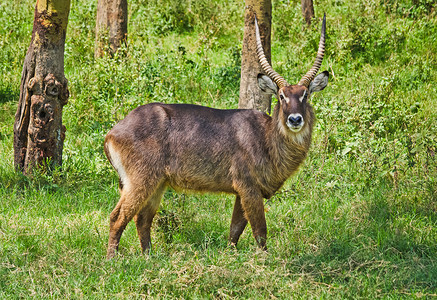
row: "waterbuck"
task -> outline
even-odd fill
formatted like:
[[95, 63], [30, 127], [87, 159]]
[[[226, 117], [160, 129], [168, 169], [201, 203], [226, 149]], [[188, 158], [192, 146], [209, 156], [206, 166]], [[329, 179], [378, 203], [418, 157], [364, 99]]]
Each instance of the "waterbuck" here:
[[110, 228], [107, 257], [112, 258], [116, 253], [122, 233], [129, 222], [134, 219], [143, 252], [151, 247], [150, 231], [152, 222], [160, 203], [161, 198], [167, 186], [184, 190], [231, 193], [236, 196], [231, 222], [229, 239], [231, 244], [236, 245], [241, 234], [249, 221], [258, 246], [265, 250], [267, 230], [264, 209], [263, 198], [269, 199], [298, 168], [305, 158], [310, 147], [314, 116], [309, 100], [311, 93], [322, 90], [327, 84], [329, 74], [325, 71], [316, 76], [324, 57], [325, 29], [326, 20], [324, 16], [317, 57], [314, 64], [307, 74], [295, 85], [288, 84], [268, 63], [262, 48], [258, 25], [255, 17], [257, 53], [261, 65], [267, 75], [258, 74], [259, 87], [264, 91], [275, 95], [279, 100], [274, 110], [272, 117], [259, 111], [242, 109], [222, 110], [195, 105], [154, 103], [141, 106], [132, 111], [107, 134], [104, 145], [105, 152], [109, 160], [118, 173], [121, 198], [110, 215]]

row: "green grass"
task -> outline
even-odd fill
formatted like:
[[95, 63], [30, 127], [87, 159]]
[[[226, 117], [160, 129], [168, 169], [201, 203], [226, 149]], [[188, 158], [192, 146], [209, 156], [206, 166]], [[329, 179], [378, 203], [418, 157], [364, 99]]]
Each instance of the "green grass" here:
[[[243, 28], [244, 2], [234, 1], [130, 1], [129, 45], [113, 58], [93, 59], [96, 1], [72, 0], [65, 52], [65, 71], [71, 94], [68, 105], [64, 107], [63, 120], [67, 128], [62, 169], [28, 178], [16, 173], [13, 167], [13, 121], [18, 99], [22, 65], [32, 30], [34, 0], [0, 3], [0, 201], [0, 298], [200, 298], [364, 298], [437, 298], [437, 22], [435, 2], [430, 0], [348, 1], [326, 0], [316, 4], [316, 15], [327, 13], [327, 53], [322, 67], [332, 74], [327, 89], [312, 98], [318, 120], [310, 153], [299, 173], [288, 181], [279, 193], [267, 201], [268, 253], [258, 251], [249, 227], [243, 234], [237, 250], [228, 247], [227, 238], [233, 205], [232, 196], [166, 192], [152, 231], [153, 250], [149, 256], [142, 256], [134, 224], [130, 224], [122, 236], [119, 255], [111, 261], [105, 260], [109, 215], [118, 200], [118, 179], [102, 152], [105, 133], [136, 106], [155, 101], [170, 103], [193, 103], [222, 108], [236, 108], [238, 104], [240, 56]], [[272, 65], [291, 82], [297, 82], [313, 62], [319, 37], [320, 19], [315, 20], [309, 29], [304, 27], [299, 2], [275, 0], [273, 6]]]

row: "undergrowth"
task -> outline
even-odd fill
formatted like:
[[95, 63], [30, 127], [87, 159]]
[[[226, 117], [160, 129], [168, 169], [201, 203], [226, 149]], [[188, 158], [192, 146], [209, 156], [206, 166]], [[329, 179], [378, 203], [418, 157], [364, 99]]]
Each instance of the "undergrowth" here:
[[154, 245], [150, 255], [142, 256], [134, 225], [129, 225], [122, 237], [119, 254], [115, 260], [105, 261], [109, 216], [118, 198], [118, 180], [103, 152], [103, 139], [109, 129], [136, 106], [152, 102], [191, 103], [221, 108], [236, 108], [238, 103], [244, 4], [236, 1], [129, 1], [129, 33], [127, 45], [113, 57], [93, 58], [96, 1], [72, 0], [65, 52], [65, 76], [69, 80], [70, 98], [63, 111], [63, 121], [67, 128], [62, 167], [49, 174], [37, 173], [31, 178], [18, 174], [13, 167], [13, 123], [19, 92], [22, 64], [31, 37], [34, 0], [0, 2], [0, 222], [0, 298], [52, 297], [57, 298], [150, 298], [407, 298], [436, 297], [437, 197], [437, 85], [437, 21], [434, 0], [373, 0], [368, 2], [328, 0], [316, 4], [316, 17], [308, 29], [301, 16], [300, 1], [273, 0], [272, 62], [274, 68], [290, 82], [297, 82], [313, 62], [319, 38], [322, 12], [327, 14], [327, 47], [322, 69], [330, 72], [330, 83], [326, 89], [312, 98], [317, 118], [312, 148], [302, 169], [273, 197], [266, 201], [269, 252], [258, 252], [249, 227], [243, 234], [237, 250], [228, 247], [227, 238], [233, 205], [232, 196], [166, 192], [153, 226], [152, 239]]

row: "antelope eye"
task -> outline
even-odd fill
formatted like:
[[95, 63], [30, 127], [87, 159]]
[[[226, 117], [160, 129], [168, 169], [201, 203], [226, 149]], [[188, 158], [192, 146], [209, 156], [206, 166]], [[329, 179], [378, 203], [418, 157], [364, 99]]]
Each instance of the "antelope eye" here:
[[280, 100], [284, 100], [284, 97], [281, 93], [280, 96]]

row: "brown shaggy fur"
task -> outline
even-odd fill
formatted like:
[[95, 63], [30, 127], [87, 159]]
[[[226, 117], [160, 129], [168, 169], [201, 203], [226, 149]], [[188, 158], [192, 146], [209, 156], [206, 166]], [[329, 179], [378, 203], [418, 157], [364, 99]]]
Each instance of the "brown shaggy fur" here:
[[[118, 247], [121, 235], [127, 224], [134, 218], [143, 251], [150, 248], [150, 228], [162, 196], [167, 186], [187, 190], [230, 193], [236, 195], [236, 199], [230, 227], [230, 242], [235, 245], [248, 222], [250, 222], [255, 239], [262, 249], [266, 249], [266, 240], [267, 230], [264, 212], [263, 198], [270, 198], [297, 169], [306, 157], [310, 145], [314, 116], [312, 108], [306, 100], [301, 101], [304, 91], [308, 92], [306, 87], [296, 85], [281, 88], [286, 100], [278, 101], [272, 117], [255, 110], [220, 110], [195, 105], [154, 103], [138, 107], [108, 133], [105, 140], [105, 153], [120, 176], [120, 199], [110, 216], [110, 233], [107, 254], [108, 259], [113, 257]], [[301, 113], [305, 122], [303, 128], [297, 133], [290, 130], [286, 124], [287, 117], [293, 113]]]

